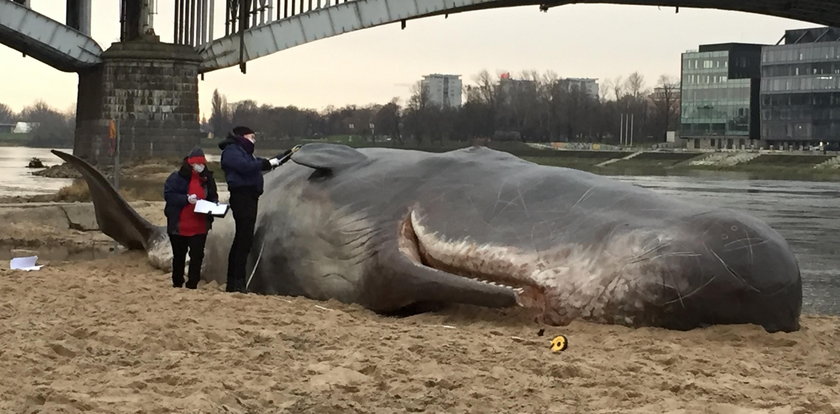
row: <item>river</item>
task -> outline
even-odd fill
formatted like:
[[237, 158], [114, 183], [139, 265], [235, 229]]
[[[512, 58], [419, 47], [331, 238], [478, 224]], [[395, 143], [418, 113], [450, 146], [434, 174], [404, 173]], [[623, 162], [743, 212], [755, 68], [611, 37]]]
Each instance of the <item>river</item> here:
[[[73, 179], [64, 179], [48, 178], [32, 175], [32, 172], [39, 170], [26, 168], [31, 158], [37, 157], [47, 166], [62, 164], [63, 160], [51, 153], [49, 149], [41, 148], [15, 147], [0, 146], [0, 199], [12, 196], [29, 196], [54, 193], [61, 188], [71, 183]], [[71, 149], [58, 149], [60, 150], [73, 153]]]
[[[684, 176], [614, 176], [613, 178], [694, 202], [745, 211], [764, 220], [787, 239], [799, 261], [803, 279], [804, 312], [840, 315], [840, 183], [775, 180], [757, 180], [735, 173], [724, 174], [718, 172]], [[53, 193], [71, 180], [34, 177], [26, 166], [32, 157], [38, 157], [48, 165], [60, 163], [60, 159], [45, 149], [18, 147], [0, 147], [0, 197]]]
[[757, 180], [744, 178], [741, 174], [718, 174], [702, 174], [691, 176], [614, 176], [613, 178], [685, 199], [689, 201], [747, 212], [763, 220], [785, 237], [798, 259], [803, 280], [803, 308], [804, 312], [840, 315], [840, 183], [775, 180]]

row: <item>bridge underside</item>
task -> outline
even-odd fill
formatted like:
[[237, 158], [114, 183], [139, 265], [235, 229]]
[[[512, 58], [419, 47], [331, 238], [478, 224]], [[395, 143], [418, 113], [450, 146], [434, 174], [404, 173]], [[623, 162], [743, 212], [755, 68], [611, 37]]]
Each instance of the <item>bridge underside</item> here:
[[11, 1], [0, 0], [0, 42], [60, 70], [68, 72], [77, 72], [101, 63], [101, 48], [93, 39], [65, 25]]
[[572, 1], [520, 0], [353, 0], [342, 3], [311, 10], [218, 39], [197, 48], [203, 59], [200, 71], [205, 72], [232, 66], [302, 44], [348, 32], [411, 19], [485, 9], [534, 5], [538, 5], [544, 10], [568, 4], [615, 4], [718, 9], [762, 14], [832, 26], [840, 26], [840, 0], [716, 0], [615, 0], [611, 1], [583, 0]]

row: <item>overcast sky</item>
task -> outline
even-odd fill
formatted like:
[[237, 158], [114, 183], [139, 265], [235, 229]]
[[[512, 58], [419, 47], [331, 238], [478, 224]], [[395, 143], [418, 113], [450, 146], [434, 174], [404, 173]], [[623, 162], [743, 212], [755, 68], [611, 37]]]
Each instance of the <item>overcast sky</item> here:
[[[678, 80], [681, 53], [707, 43], [739, 42], [776, 44], [787, 29], [818, 26], [811, 23], [730, 11], [683, 8], [676, 14], [674, 8], [606, 5], [566, 5], [541, 12], [534, 6], [479, 11], [408, 21], [405, 31], [398, 23], [345, 34], [296, 47], [249, 62], [247, 75], [232, 67], [208, 73], [198, 85], [202, 116], [209, 116], [210, 96], [215, 88], [228, 97], [229, 103], [250, 98], [261, 104], [289, 105], [320, 110], [327, 106], [383, 104], [397, 97], [403, 105], [410, 96], [410, 86], [429, 73], [461, 74], [465, 84], [471, 84], [476, 74], [485, 69], [492, 74], [510, 72], [515, 76], [525, 70], [552, 71], [563, 77], [598, 77], [600, 83], [638, 71], [645, 77], [647, 87], [652, 87], [663, 73]], [[61, 72], [0, 44], [0, 101], [18, 111], [40, 99], [59, 110], [67, 110], [75, 106], [78, 79], [77, 74]], [[96, 0], [93, 18], [92, 36], [104, 50], [119, 38], [118, 1]], [[162, 41], [171, 42], [173, 36], [171, 2], [163, 0], [155, 20], [155, 29]], [[32, 0], [33, 9], [63, 22], [64, 3], [51, 0]], [[215, 15], [224, 16], [221, 9]]]

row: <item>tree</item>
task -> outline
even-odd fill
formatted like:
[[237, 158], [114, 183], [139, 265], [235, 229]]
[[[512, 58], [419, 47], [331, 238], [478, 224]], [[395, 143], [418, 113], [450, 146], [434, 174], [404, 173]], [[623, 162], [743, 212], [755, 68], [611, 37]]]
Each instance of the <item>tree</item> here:
[[12, 111], [10, 107], [0, 102], [0, 122], [4, 122], [6, 123], [13, 122], [17, 119], [14, 111]]
[[429, 105], [427, 92], [420, 81], [411, 87], [412, 93], [405, 112], [404, 121], [404, 131], [409, 135], [413, 137], [418, 144], [423, 142], [424, 139], [430, 135], [434, 114], [434, 109]]
[[37, 125], [32, 130], [30, 134], [30, 145], [41, 147], [72, 147], [74, 139], [75, 120], [72, 115], [65, 114], [58, 112], [42, 101], [39, 101], [34, 104], [23, 109], [20, 115], [23, 120]]
[[613, 91], [615, 101], [619, 101], [622, 97], [624, 93], [624, 82], [622, 76], [618, 76], [612, 80], [607, 80], [606, 84]]
[[679, 112], [679, 104], [678, 95], [680, 88], [679, 83], [675, 81], [670, 77], [664, 74], [660, 76], [652, 98], [656, 111], [656, 116], [660, 121], [663, 127], [662, 134], [663, 138], [669, 129], [673, 119], [676, 123], [675, 117]]
[[391, 102], [381, 107], [376, 113], [374, 117], [374, 122], [377, 133], [391, 137], [394, 141], [402, 143], [399, 127], [400, 119], [400, 108], [397, 102], [397, 98], [394, 98]]
[[643, 75], [638, 72], [634, 72], [630, 74], [625, 82], [625, 88], [631, 96], [638, 100], [644, 89], [645, 83]]
[[232, 127], [231, 122], [231, 117], [226, 98], [219, 93], [218, 89], [215, 89], [211, 98], [212, 112], [209, 122], [211, 130], [216, 137], [224, 137]]

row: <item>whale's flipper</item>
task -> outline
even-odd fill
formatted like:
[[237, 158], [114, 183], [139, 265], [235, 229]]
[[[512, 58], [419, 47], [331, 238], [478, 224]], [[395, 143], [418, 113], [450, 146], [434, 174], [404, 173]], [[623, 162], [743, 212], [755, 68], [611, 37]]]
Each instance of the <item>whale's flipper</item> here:
[[102, 232], [129, 249], [139, 249], [148, 250], [153, 247], [154, 242], [165, 235], [165, 229], [155, 226], [138, 214], [119, 194], [98, 170], [83, 160], [70, 154], [55, 150], [50, 151], [64, 160], [81, 173], [88, 186], [94, 206], [97, 222]]

